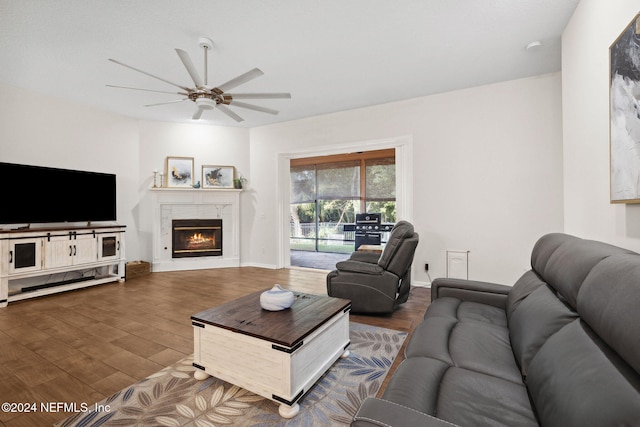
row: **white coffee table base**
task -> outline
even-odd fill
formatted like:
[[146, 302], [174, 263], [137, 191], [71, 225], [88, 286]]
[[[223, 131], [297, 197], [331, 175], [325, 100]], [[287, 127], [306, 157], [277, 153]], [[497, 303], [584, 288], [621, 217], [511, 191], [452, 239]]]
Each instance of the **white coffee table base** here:
[[347, 357], [350, 353], [346, 349], [349, 344], [349, 310], [335, 315], [308, 336], [300, 343], [291, 348], [278, 345], [268, 341], [219, 327], [194, 321], [194, 365], [197, 369], [194, 374], [195, 379], [204, 380], [210, 375], [243, 388], [280, 404], [279, 413], [283, 418], [293, 418], [300, 410], [297, 402], [339, 357]]
[[202, 381], [210, 377], [210, 375], [203, 371], [198, 369], [196, 369], [194, 373], [194, 378], [199, 381]]
[[278, 411], [281, 417], [289, 419], [295, 417], [299, 412], [300, 407], [298, 403], [293, 404], [295, 405], [290, 406], [283, 403], [279, 407]]

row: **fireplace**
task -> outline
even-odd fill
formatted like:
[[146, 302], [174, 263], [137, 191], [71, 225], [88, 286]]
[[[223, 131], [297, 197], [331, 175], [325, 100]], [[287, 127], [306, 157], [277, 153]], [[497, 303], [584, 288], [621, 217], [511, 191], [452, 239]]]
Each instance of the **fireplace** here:
[[181, 219], [179, 220], [172, 220], [172, 258], [198, 257], [209, 256], [222, 256], [222, 219]]

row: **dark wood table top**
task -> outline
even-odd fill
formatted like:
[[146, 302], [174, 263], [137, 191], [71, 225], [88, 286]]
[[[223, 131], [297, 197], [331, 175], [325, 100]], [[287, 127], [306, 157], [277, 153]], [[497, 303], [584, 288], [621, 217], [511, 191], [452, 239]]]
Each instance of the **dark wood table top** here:
[[208, 309], [191, 316], [192, 321], [212, 325], [282, 345], [290, 348], [295, 346], [315, 330], [338, 313], [347, 310], [351, 304], [351, 300], [294, 292], [294, 302], [290, 308], [280, 311], [270, 311], [263, 309], [260, 305], [260, 297], [262, 290], [219, 306]]

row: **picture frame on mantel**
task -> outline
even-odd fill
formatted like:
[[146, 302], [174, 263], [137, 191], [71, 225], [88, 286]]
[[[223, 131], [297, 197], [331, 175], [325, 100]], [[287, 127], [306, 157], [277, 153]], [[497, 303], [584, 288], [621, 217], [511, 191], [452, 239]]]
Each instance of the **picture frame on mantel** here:
[[194, 163], [194, 157], [176, 157], [168, 156], [166, 159], [166, 179], [168, 188], [193, 188]]
[[635, 96], [640, 92], [640, 71], [632, 59], [640, 57], [640, 15], [638, 13], [611, 45], [609, 50], [610, 56], [610, 166], [610, 203], [640, 203], [640, 145], [640, 118], [638, 114], [638, 101]]
[[235, 176], [235, 166], [202, 165], [202, 188], [219, 189], [234, 188], [233, 183]]

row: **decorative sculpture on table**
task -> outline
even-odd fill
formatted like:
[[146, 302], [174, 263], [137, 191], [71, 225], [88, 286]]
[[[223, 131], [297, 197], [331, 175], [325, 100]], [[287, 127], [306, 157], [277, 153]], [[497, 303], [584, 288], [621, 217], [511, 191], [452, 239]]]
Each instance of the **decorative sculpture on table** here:
[[282, 288], [278, 283], [271, 289], [260, 294], [260, 304], [263, 309], [270, 311], [280, 311], [289, 308], [293, 304], [294, 298], [293, 292]]

